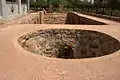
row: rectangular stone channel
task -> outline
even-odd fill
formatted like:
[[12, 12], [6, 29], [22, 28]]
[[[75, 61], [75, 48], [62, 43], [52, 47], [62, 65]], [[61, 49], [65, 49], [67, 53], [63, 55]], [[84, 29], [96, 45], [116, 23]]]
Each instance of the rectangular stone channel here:
[[69, 13], [48, 13], [44, 15], [43, 22], [45, 24], [70, 24], [83, 25], [106, 25], [106, 23], [95, 20], [88, 18], [87, 18], [83, 16], [79, 15], [79, 13], [71, 12], [67, 12]]

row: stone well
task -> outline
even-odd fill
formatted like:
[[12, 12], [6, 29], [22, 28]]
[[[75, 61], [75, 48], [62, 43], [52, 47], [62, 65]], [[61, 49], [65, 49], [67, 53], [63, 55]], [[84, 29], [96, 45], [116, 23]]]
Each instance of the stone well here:
[[73, 59], [87, 58], [98, 57], [111, 54], [119, 50], [120, 48], [120, 42], [118, 41], [114, 38], [106, 34], [95, 31], [86, 30], [68, 29], [48, 29], [44, 30], [38, 30], [34, 32], [29, 33], [20, 37], [18, 40], [18, 41], [23, 48], [27, 50], [36, 54], [37, 54], [48, 57], [56, 58]]

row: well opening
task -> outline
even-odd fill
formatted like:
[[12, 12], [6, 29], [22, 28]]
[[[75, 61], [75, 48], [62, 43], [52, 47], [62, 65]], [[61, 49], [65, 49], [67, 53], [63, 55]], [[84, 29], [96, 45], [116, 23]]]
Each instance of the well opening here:
[[36, 54], [37, 54], [48, 57], [56, 58], [73, 59], [87, 58], [98, 57], [111, 54], [119, 50], [120, 48], [120, 42], [114, 38], [106, 34], [95, 31], [85, 30], [67, 29], [49, 29], [45, 30], [40, 30], [21, 36], [18, 40], [18, 41], [23, 48]]

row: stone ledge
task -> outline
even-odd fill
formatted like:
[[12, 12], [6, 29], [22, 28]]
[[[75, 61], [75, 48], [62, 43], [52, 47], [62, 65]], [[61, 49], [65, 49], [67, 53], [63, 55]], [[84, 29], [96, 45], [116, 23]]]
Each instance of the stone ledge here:
[[94, 13], [83, 13], [85, 14], [97, 17], [104, 18], [106, 19], [115, 21], [120, 22], [120, 17], [111, 16], [98, 14]]
[[108, 25], [119, 24], [118, 22], [113, 21], [102, 18], [95, 17], [83, 14], [75, 12], [69, 12], [68, 15], [68, 19], [69, 17], [68, 21], [71, 21], [68, 23], [75, 24], [81, 24], [94, 25], [106, 25], [104, 24]]

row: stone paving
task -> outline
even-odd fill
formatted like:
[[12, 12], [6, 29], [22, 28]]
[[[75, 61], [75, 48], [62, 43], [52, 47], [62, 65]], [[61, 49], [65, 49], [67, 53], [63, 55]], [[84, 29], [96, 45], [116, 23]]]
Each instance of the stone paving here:
[[120, 80], [120, 62], [119, 64], [120, 58], [120, 50], [110, 55], [105, 56], [96, 58], [78, 59], [74, 59], [67, 60], [63, 59], [49, 58], [43, 56], [37, 55], [34, 54], [23, 49], [19, 44], [17, 40], [21, 35], [37, 30], [46, 29], [77, 29], [92, 30], [102, 32], [108, 34], [113, 37], [120, 41], [120, 24], [116, 22], [108, 20], [89, 16], [91, 18], [93, 18], [99, 20], [104, 20], [105, 22], [109, 22], [114, 24], [106, 25], [61, 25], [37, 24], [21, 24], [11, 25], [0, 29], [0, 74], [0, 80]]

